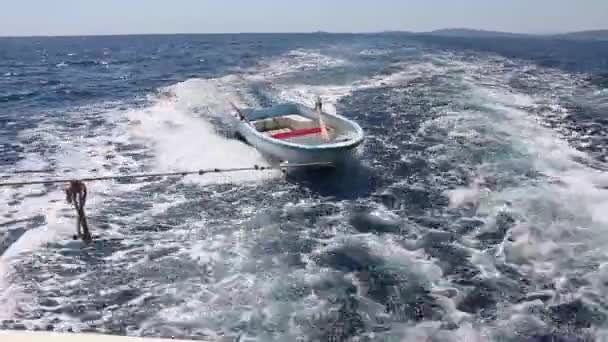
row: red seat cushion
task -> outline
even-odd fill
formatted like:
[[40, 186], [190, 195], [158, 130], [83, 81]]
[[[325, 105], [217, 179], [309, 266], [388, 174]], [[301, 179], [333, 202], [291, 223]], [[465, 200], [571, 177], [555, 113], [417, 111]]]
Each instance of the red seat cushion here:
[[271, 137], [277, 139], [282, 139], [299, 136], [312, 134], [321, 133], [321, 128], [319, 127], [315, 127], [313, 128], [307, 128], [295, 130], [289, 131], [291, 132], [280, 133], [272, 135]]

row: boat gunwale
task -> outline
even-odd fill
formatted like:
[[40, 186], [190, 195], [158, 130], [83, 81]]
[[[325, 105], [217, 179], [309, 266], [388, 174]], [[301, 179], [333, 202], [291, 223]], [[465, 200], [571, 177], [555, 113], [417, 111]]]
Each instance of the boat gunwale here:
[[[361, 144], [364, 139], [364, 133], [362, 128], [355, 122], [341, 115], [328, 113], [323, 111], [322, 113], [327, 116], [332, 117], [349, 125], [353, 128], [356, 133], [356, 136], [345, 141], [316, 145], [307, 145], [284, 141], [270, 137], [259, 131], [249, 123], [245, 123], [241, 121], [241, 123], [257, 137], [270, 143], [298, 149], [314, 151], [317, 150], [327, 150], [352, 148]], [[314, 119], [315, 118], [305, 114], [306, 111], [311, 109], [297, 103], [282, 103], [263, 110], [247, 110], [248, 114], [255, 113], [260, 113], [266, 110], [269, 110], [281, 107], [292, 106], [298, 109], [298, 113], [292, 113], [304, 116], [310, 119]], [[270, 115], [257, 117], [252, 120], [256, 120], [286, 115], [288, 113], [280, 113], [276, 115]]]

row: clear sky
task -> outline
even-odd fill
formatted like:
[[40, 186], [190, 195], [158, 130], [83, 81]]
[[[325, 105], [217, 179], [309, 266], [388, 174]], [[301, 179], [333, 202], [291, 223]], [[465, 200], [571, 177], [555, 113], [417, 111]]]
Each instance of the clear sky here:
[[424, 31], [449, 27], [462, 27], [517, 32], [545, 33], [608, 28], [608, 0], [361, 0], [126, 0], [0, 0], [0, 35], [72, 35], [95, 34], [164, 33], [269, 32], [308, 32], [312, 31], [353, 32], [393, 30]]

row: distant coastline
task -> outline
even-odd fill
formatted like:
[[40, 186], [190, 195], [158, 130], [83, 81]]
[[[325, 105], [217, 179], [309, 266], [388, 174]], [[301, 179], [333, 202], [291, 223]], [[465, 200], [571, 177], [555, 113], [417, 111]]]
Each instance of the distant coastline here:
[[191, 32], [193, 33], [142, 33], [108, 34], [67, 35], [0, 35], [0, 38], [67, 38], [90, 37], [151, 36], [199, 35], [214, 35], [218, 36], [225, 35], [229, 36], [238, 35], [280, 35], [284, 34], [303, 35], [311, 34], [318, 35], [351, 35], [355, 34], [370, 35], [384, 34], [393, 35], [429, 36], [440, 37], [469, 38], [542, 38], [572, 40], [583, 40], [608, 41], [608, 30], [592, 30], [550, 34], [518, 33], [461, 28], [448, 28], [429, 31], [417, 32], [411, 31], [389, 30], [378, 32], [333, 32], [320, 30], [312, 32], [231, 32], [223, 33], [219, 32], [199, 33]]
[[608, 40], [608, 30], [592, 30], [553, 34], [537, 34], [515, 33], [495, 31], [478, 30], [462, 28], [455, 28], [453, 29], [443, 29], [421, 33], [425, 35], [448, 37], [475, 38], [531, 38], [536, 37], [557, 39], [578, 40]]

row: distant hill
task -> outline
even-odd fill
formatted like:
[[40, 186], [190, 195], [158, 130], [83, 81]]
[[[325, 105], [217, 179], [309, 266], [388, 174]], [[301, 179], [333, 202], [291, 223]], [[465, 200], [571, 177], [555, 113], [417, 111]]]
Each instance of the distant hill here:
[[608, 40], [608, 30], [583, 31], [557, 34], [528, 34], [492, 31], [481, 30], [461, 28], [451, 28], [447, 29], [443, 29], [422, 33], [428, 35], [444, 37], [478, 38], [500, 38], [504, 37], [513, 38], [535, 37], [561, 39], [576, 40]]
[[549, 36], [556, 38], [563, 39], [586, 40], [608, 40], [608, 30], [593, 30], [591, 31], [584, 31], [568, 33], [563, 34], [551, 35]]
[[502, 37], [526, 37], [530, 35], [525, 34], [511, 33], [507, 32], [491, 31], [471, 29], [461, 28], [451, 28], [449, 29], [442, 29], [424, 33], [430, 35], [436, 36], [453, 37], [462, 37], [479, 38]]

